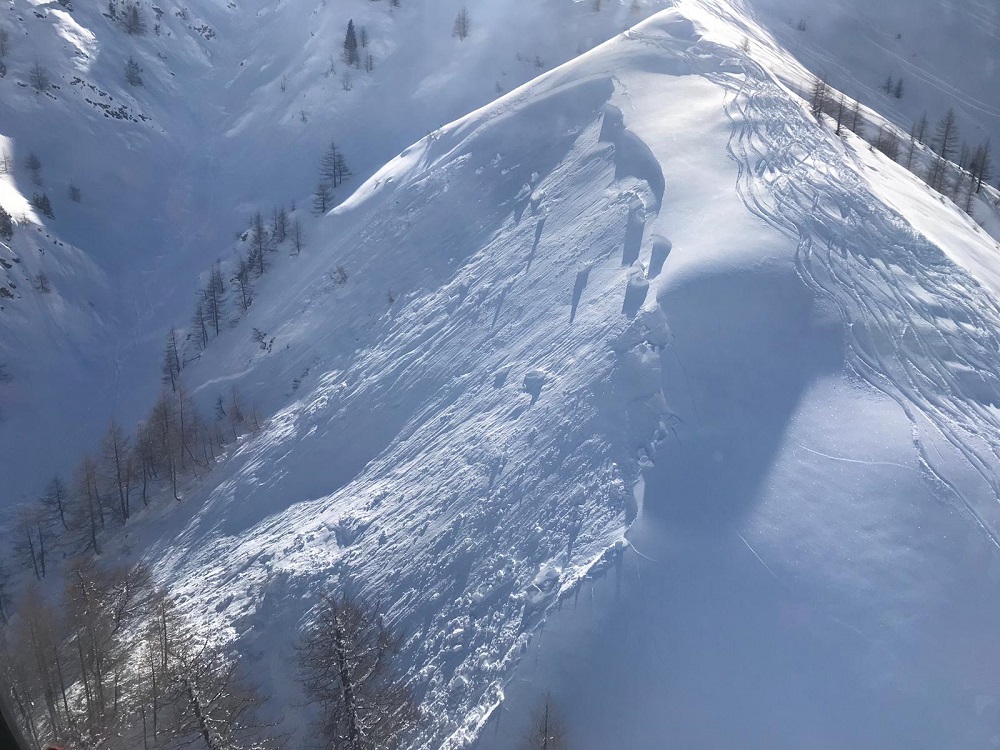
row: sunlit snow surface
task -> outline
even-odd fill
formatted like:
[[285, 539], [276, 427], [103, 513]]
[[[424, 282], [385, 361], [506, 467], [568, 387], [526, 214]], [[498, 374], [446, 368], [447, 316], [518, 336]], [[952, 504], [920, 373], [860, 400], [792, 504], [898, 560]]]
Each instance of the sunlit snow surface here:
[[[512, 747], [542, 690], [552, 690], [569, 720], [574, 748], [784, 748], [989, 747], [1000, 731], [998, 655], [1000, 380], [998, 284], [989, 262], [996, 243], [859, 140], [839, 140], [740, 48], [743, 36], [765, 45], [764, 33], [718, 4], [689, 1], [411, 146], [372, 177], [346, 204], [311, 227], [309, 250], [269, 275], [247, 320], [218, 339], [185, 375], [206, 404], [235, 385], [273, 418], [173, 501], [142, 514], [110, 553], [146, 558], [207, 627], [230, 641], [285, 710], [286, 728], [307, 737], [294, 674], [294, 639], [321, 591], [336, 584], [364, 591], [406, 635], [404, 665], [428, 718], [413, 747]], [[252, 325], [276, 341], [264, 352], [246, 334]], [[350, 273], [344, 286], [330, 275], [340, 264]]]
[[[727, 24], [694, 3], [688, 13], [670, 12], [407, 149], [315, 229], [314, 248], [271, 278], [246, 322], [276, 338], [269, 354], [235, 330], [213, 345], [189, 375], [205, 399], [235, 384], [278, 415], [177, 504], [139, 522], [127, 539], [222, 637], [232, 637], [275, 695], [295, 696], [292, 637], [324, 586], [346, 584], [369, 592], [407, 635], [405, 660], [429, 721], [416, 747], [459, 747], [485, 723], [484, 745], [507, 748], [541, 690], [555, 690], [581, 747], [658, 748], [671, 741], [694, 747], [986, 746], [998, 728], [993, 671], [982, 666], [995, 651], [998, 404], [997, 307], [992, 293], [971, 274], [993, 241], [955, 220], [950, 255], [911, 229], [906, 212], [943, 210], [917, 188], [892, 211], [877, 197], [904, 173], [870, 155], [861, 141], [838, 141], [740, 51]], [[561, 608], [536, 640], [528, 639], [562, 596]], [[344, 287], [327, 275], [339, 264], [351, 271]]]
[[[0, 247], [2, 259], [19, 258], [24, 266], [0, 270], [0, 284], [13, 279], [17, 301], [0, 300], [0, 363], [8, 363], [18, 386], [1, 389], [0, 466], [5, 478], [0, 509], [35, 498], [55, 471], [65, 473], [98, 439], [111, 413], [128, 426], [146, 414], [158, 388], [160, 351], [167, 329], [189, 324], [201, 276], [215, 260], [234, 262], [234, 238], [247, 227], [252, 213], [298, 203], [308, 245], [313, 235], [309, 206], [323, 152], [335, 140], [356, 176], [335, 195], [338, 202], [399, 151], [425, 135], [620, 32], [666, 4], [667, 0], [644, 2], [638, 13], [621, 4], [606, 4], [600, 14], [573, 0], [525, 4], [520, 0], [471, 0], [472, 35], [463, 42], [451, 36], [460, 1], [403, 3], [397, 8], [367, 0], [172, 0], [143, 4], [147, 33], [129, 37], [108, 14], [108, 2], [75, 2], [71, 10], [39, 0], [9, 0], [3, 7], [0, 25], [10, 33], [5, 77], [0, 78], [0, 137], [13, 165], [12, 174], [0, 175], [0, 202], [17, 218], [34, 191], [46, 191], [56, 212], [37, 239], [34, 227], [17, 235], [10, 254]], [[348, 69], [339, 58], [349, 18], [367, 32], [374, 71]], [[45, 68], [54, 87], [41, 94], [27, 84], [36, 61]], [[53, 296], [34, 295], [29, 279], [42, 270], [53, 281]], [[43, 163], [41, 186], [34, 185], [22, 164], [32, 151]], [[123, 78], [129, 57], [139, 64], [143, 86], [131, 87]], [[79, 204], [66, 198], [70, 182], [82, 190]]]

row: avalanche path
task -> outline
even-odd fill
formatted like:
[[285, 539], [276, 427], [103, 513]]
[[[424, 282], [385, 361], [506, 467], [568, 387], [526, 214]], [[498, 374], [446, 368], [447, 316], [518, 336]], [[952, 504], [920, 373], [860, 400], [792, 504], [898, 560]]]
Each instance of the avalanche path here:
[[[402, 662], [429, 721], [412, 748], [461, 748], [476, 740], [492, 715], [528, 715], [542, 688], [561, 695], [582, 748], [726, 747], [762, 748], [914, 746], [914, 737], [959, 747], [997, 732], [1000, 684], [975, 666], [996, 620], [998, 420], [997, 303], [976, 281], [877, 200], [841, 142], [810, 120], [801, 102], [735, 49], [742, 31], [690, 0], [422, 140], [381, 169], [312, 230], [310, 248], [269, 278], [270, 291], [245, 321], [277, 342], [263, 350], [239, 331], [225, 332], [187, 371], [198, 397], [208, 402], [230, 383], [275, 417], [232, 449], [208, 478], [129, 528], [128, 548], [139, 550], [194, 614], [242, 653], [274, 695], [296, 697], [292, 643], [320, 593], [335, 585], [363, 589], [406, 634]], [[579, 628], [567, 605], [591, 600], [597, 625]], [[517, 738], [516, 726], [485, 731], [504, 750]], [[563, 657], [549, 634], [573, 632]], [[304, 735], [308, 710], [285, 719]]]

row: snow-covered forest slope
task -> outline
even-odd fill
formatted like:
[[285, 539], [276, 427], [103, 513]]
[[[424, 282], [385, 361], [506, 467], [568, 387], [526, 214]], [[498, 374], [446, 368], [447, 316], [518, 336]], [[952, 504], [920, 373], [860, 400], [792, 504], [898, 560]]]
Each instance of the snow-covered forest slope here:
[[[950, 108], [954, 108], [971, 146], [987, 138], [1000, 143], [1000, 105], [997, 94], [1000, 89], [1000, 5], [992, 0], [910, 0], [906, 2], [867, 2], [863, 0], [739, 0], [764, 26], [815, 75], [827, 77], [833, 85], [897, 122], [906, 130], [924, 114], [934, 123]], [[891, 77], [893, 86], [885, 86]]]
[[[990, 747], [1000, 735], [1000, 683], [992, 666], [1000, 594], [1000, 246], [963, 211], [827, 115], [815, 116], [791, 87], [803, 71], [772, 35], [745, 7], [716, 0], [682, 0], [618, 35], [634, 19], [624, 4], [542, 3], [520, 17], [511, 3], [469, 4], [482, 26], [463, 42], [449, 35], [457, 6], [400, 8], [360, 0], [332, 21], [320, 10], [306, 36], [281, 16], [304, 0], [275, 7], [168, 11], [135, 51], [150, 84], [107, 94], [152, 118], [92, 128], [155, 180], [57, 138], [38, 143], [16, 107], [79, 107], [63, 87], [47, 95], [19, 87], [0, 104], [0, 127], [18, 149], [49, 153], [44, 180], [80, 182], [84, 217], [64, 225], [56, 205], [59, 257], [108, 307], [65, 296], [71, 309], [95, 311], [66, 318], [103, 347], [128, 347], [115, 361], [137, 417], [153, 398], [165, 328], [190, 318], [189, 278], [222, 256], [228, 276], [262, 233], [233, 238], [256, 208], [284, 202], [307, 236], [301, 251], [274, 236], [249, 309], [236, 313], [238, 290], [228, 286], [227, 322], [201, 346], [185, 341], [184, 386], [206, 415], [237, 393], [260, 414], [260, 429], [236, 436], [211, 467], [184, 475], [175, 502], [161, 477], [157, 499], [103, 539], [104, 559], [145, 560], [200, 625], [234, 650], [272, 696], [294, 745], [307, 742], [309, 717], [293, 669], [297, 636], [331, 586], [363, 592], [404, 636], [400, 664], [425, 716], [410, 748], [514, 748], [541, 693], [551, 691], [566, 717], [573, 748], [785, 748]], [[344, 86], [311, 44], [335, 46], [349, 14], [367, 25], [384, 62]], [[308, 213], [320, 155], [334, 137], [360, 173], [334, 210]], [[3, 461], [28, 454], [25, 422], [31, 387], [12, 392]], [[444, 28], [440, 43], [420, 48], [397, 29], [403, 18]], [[46, 231], [18, 226], [11, 253], [30, 255]], [[23, 211], [31, 174], [0, 184]], [[110, 222], [79, 175], [91, 175], [117, 213]], [[535, 72], [534, 55], [572, 60], [515, 89]], [[138, 103], [159, 85], [177, 92], [177, 109], [165, 98]], [[19, 21], [32, 24], [66, 12], [46, 5]], [[98, 361], [85, 382], [102, 383], [105, 356], [75, 352]], [[84, 29], [106, 22], [94, 10], [78, 10]], [[190, 51], [172, 71], [171, 43]], [[482, 107], [444, 126], [453, 109]], [[32, 349], [5, 342], [4, 358]]]
[[[245, 230], [253, 213], [296, 202], [306, 205], [319, 179], [318, 162], [331, 142], [337, 142], [356, 176], [333, 196], [339, 202], [363, 179], [413, 141], [637, 22], [663, 3], [644, 4], [639, 10], [608, 2], [599, 13], [571, 0], [532, 3], [469, 1], [470, 34], [464, 41], [452, 35], [459, 0], [429, 3], [350, 0], [139, 2], [141, 28], [128, 29], [125, 1], [68, 3], [8, 0], [0, 20], [6, 38], [0, 92], [0, 132], [10, 168], [0, 181], [19, 196], [1, 204], [17, 219], [34, 192], [49, 197], [54, 217], [23, 217], [44, 223], [44, 245], [28, 243], [35, 226], [18, 233], [23, 272], [11, 272], [19, 302], [7, 300], [0, 335], [0, 363], [6, 363], [14, 381], [2, 393], [6, 425], [0, 429], [0, 454], [20, 470], [9, 473], [0, 503], [20, 502], [37, 494], [51, 473], [65, 470], [99, 435], [112, 411], [127, 423], [140, 417], [155, 397], [162, 337], [171, 325], [186, 326], [194, 306], [199, 276], [217, 259], [231, 259], [234, 235]], [[341, 61], [345, 29], [351, 19], [368, 39], [360, 69]], [[79, 247], [104, 285], [62, 283], [77, 259], [63, 246]], [[73, 299], [33, 294], [32, 278], [42, 272], [52, 279], [54, 291]], [[67, 334], [57, 319], [67, 314], [87, 335]], [[42, 163], [37, 173], [25, 166], [31, 153]], [[132, 59], [139, 86], [125, 80]]]

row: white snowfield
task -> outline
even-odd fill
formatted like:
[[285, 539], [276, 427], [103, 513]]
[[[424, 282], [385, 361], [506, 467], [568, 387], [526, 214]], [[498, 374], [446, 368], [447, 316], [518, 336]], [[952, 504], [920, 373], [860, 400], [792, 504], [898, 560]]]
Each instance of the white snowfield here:
[[[294, 641], [321, 593], [337, 586], [362, 591], [405, 635], [403, 665], [427, 719], [412, 748], [514, 748], [540, 694], [550, 689], [566, 717], [574, 749], [989, 748], [1000, 742], [1000, 673], [995, 667], [1000, 596], [1000, 247], [955, 208], [854, 137], [839, 138], [782, 85], [799, 69], [745, 12], [714, 0], [681, 0], [672, 8], [408, 147], [328, 215], [308, 225], [308, 249], [274, 265], [246, 319], [221, 335], [183, 375], [206, 406], [235, 387], [271, 418], [174, 501], [142, 511], [105, 554], [146, 559], [207, 627], [234, 646], [274, 698], [295, 746], [309, 736], [294, 670]], [[250, 338], [253, 327], [274, 342], [264, 350]], [[753, 53], [766, 47], [768, 70]]]
[[[1, 298], [0, 361], [8, 363], [17, 385], [0, 392], [6, 429], [0, 429], [0, 455], [21, 469], [7, 477], [0, 507], [35, 497], [48, 475], [71, 466], [98, 438], [111, 411], [128, 425], [144, 414], [155, 393], [158, 353], [166, 329], [190, 319], [198, 277], [216, 259], [232, 259], [232, 239], [254, 212], [294, 201], [307, 207], [320, 155], [332, 139], [343, 149], [358, 179], [348, 184], [348, 192], [411, 142], [669, 5], [669, 0], [605, 0], [597, 14], [588, 0], [468, 0], [473, 34], [463, 43], [449, 33], [462, 0], [403, 2], [399, 8], [368, 0], [200, 0], [145, 3], [146, 34], [130, 37], [120, 29], [104, 2], [77, 2], [73, 8], [42, 0], [8, 0], [0, 24], [10, 34], [5, 77], [0, 79], [0, 135], [15, 164], [15, 175], [0, 175], [0, 200], [17, 217], [35, 189], [22, 166], [30, 151], [41, 157], [43, 181], [57, 218], [45, 220], [40, 244], [22, 234], [5, 258], [23, 266], [0, 270], [0, 284], [15, 281], [16, 311]], [[1000, 58], [999, 8], [988, 0], [897, 0], [867, 4], [858, 0], [742, 0], [731, 13], [728, 3], [716, 3], [740, 36], [754, 39], [753, 57], [799, 88], [807, 86], [806, 72], [748, 19], [749, 10], [814, 72], [895, 120], [904, 129], [925, 110], [934, 123], [949, 105], [957, 109], [962, 136], [973, 146], [992, 133], [999, 142], [995, 95]], [[374, 71], [348, 71], [338, 57], [349, 18], [368, 31]], [[39, 94], [28, 84], [34, 63], [44, 66], [53, 88]], [[901, 100], [878, 90], [888, 74], [905, 78], [906, 93]], [[51, 280], [52, 294], [31, 300], [31, 277], [42, 271]], [[124, 81], [124, 65], [131, 56], [141, 69], [142, 87], [131, 87]], [[978, 215], [992, 235], [1000, 237], [1000, 215]], [[65, 197], [71, 182], [82, 191], [80, 204]]]

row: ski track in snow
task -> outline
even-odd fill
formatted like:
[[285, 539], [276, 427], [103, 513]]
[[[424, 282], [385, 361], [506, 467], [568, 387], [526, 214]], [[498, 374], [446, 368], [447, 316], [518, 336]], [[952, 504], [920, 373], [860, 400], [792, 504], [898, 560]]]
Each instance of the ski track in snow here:
[[[801, 278], [814, 292], [836, 305], [844, 325], [849, 367], [859, 378], [898, 401], [913, 425], [913, 441], [929, 478], [963, 504], [996, 545], [1000, 547], [1000, 479], [995, 468], [1000, 464], [1000, 340], [1000, 306], [987, 290], [883, 204], [872, 193], [856, 171], [817, 129], [804, 112], [763, 70], [747, 60], [746, 74], [713, 76], [731, 91], [725, 109], [735, 125], [729, 152], [740, 168], [738, 190], [749, 210], [790, 237], [798, 237], [797, 265]], [[943, 441], [973, 467], [982, 479], [981, 488], [957, 485], [939, 444]]]
[[[329, 370], [310, 396], [285, 408], [230, 460], [235, 471], [213, 491], [203, 510], [163, 555], [166, 577], [186, 576], [188, 604], [197, 606], [207, 591], [245, 590], [221, 604], [219, 625], [254, 653], [267, 633], [293, 631], [309, 613], [277, 603], [310, 599], [331, 580], [360, 581], [386, 599], [390, 618], [407, 627], [406, 658], [431, 722], [413, 747], [458, 748], [471, 742], [503, 695], [504, 683], [548, 609], [586, 575], [621, 554], [614, 542], [632, 517], [625, 504], [636, 471], [629, 453], [649, 435], [604, 434], [608, 409], [656, 411], [663, 392], [633, 394], [599, 405], [587, 393], [629, 377], [642, 382], [648, 354], [670, 344], [665, 319], [646, 294], [670, 250], [669, 241], [647, 234], [663, 199], [664, 173], [646, 145], [626, 128], [620, 104], [628, 105], [628, 87], [619, 81], [612, 95], [592, 80], [547, 90], [544, 107], [559, 103], [563, 94], [609, 98], [576, 132], [561, 165], [527, 182], [511, 176], [502, 210], [510, 213], [483, 247], [438, 292], [401, 299], [379, 325], [383, 333], [344, 370]], [[724, 107], [733, 124], [728, 150], [738, 166], [737, 189], [749, 211], [796, 242], [796, 266], [804, 284], [837, 308], [844, 326], [848, 368], [862, 381], [895, 398], [913, 423], [913, 440], [929, 482], [961, 503], [997, 544], [1000, 375], [997, 365], [1000, 308], [984, 289], [880, 202], [784, 87], [731, 49], [639, 31], [628, 32], [623, 39], [652, 46], [728, 92]], [[371, 425], [407, 401], [417, 404], [373, 460], [333, 496], [297, 486], [313, 451], [336, 448], [328, 433], [375, 408]], [[392, 194], [402, 216], [426, 206], [482, 153], [465, 152], [451, 129], [431, 144], [406, 188]], [[609, 194], [578, 205], [565, 204], [564, 180], [605, 169]], [[378, 213], [378, 201], [359, 244], [423, 229]], [[555, 288], [567, 307], [562, 322], [525, 334], [516, 321], [550, 314]], [[261, 514], [248, 533], [227, 530], [228, 507], [238, 504]], [[567, 226], [592, 210], [597, 234], [566, 235]], [[971, 487], [951, 463], [956, 457], [976, 468], [983, 485]], [[587, 304], [617, 294], [620, 321], [594, 319], [612, 308]], [[299, 501], [276, 515], [266, 498], [287, 495]], [[308, 287], [287, 305], [303, 313], [313, 302]], [[773, 577], [773, 571], [741, 534], [742, 541]], [[511, 169], [531, 173], [523, 153]], [[247, 561], [238, 567], [216, 562], [227, 558]], [[482, 370], [484, 346], [493, 367]], [[597, 363], [613, 351], [614, 363]]]

